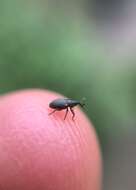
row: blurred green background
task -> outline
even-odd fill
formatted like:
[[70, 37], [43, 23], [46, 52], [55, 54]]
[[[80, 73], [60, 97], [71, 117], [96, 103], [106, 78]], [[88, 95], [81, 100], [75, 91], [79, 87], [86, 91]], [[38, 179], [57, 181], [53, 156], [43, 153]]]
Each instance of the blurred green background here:
[[112, 51], [112, 45], [106, 46], [102, 36], [97, 32], [98, 28], [95, 25], [95, 19], [88, 16], [83, 1], [70, 3], [66, 2], [40, 1], [32, 1], [0, 0], [0, 92], [1, 94], [15, 90], [29, 88], [43, 88], [55, 91], [63, 94], [68, 97], [75, 99], [81, 99], [86, 96], [86, 112], [93, 123], [99, 136], [104, 158], [105, 160], [108, 153], [109, 143], [109, 138], [118, 139], [124, 134], [130, 133], [130, 131], [135, 132], [134, 127], [136, 123], [136, 119], [135, 115], [136, 111], [136, 85], [136, 66], [135, 62], [136, 58], [135, 53], [126, 55], [126, 53], [118, 54], [114, 53], [114, 47]]

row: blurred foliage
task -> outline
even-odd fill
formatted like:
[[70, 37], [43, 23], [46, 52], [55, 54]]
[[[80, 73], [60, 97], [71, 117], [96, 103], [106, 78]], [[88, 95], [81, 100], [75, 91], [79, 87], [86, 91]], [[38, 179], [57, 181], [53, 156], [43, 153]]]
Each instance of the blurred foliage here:
[[[135, 86], [136, 76], [136, 70], [135, 65], [130, 66], [127, 64], [123, 64], [113, 63], [107, 56], [99, 45], [98, 40], [94, 39], [94, 35], [89, 34], [84, 22], [79, 20], [75, 20], [48, 7], [41, 7], [36, 4], [32, 6], [26, 6], [27, 2], [17, 1], [1, 0], [0, 3], [0, 92], [4, 93], [18, 89], [31, 88], [44, 88], [56, 91], [72, 98], [81, 99], [86, 96], [86, 105], [87, 113], [91, 119], [95, 126], [103, 144], [106, 145], [106, 135], [108, 130], [113, 131], [113, 134], [118, 135], [119, 131], [114, 130], [115, 125], [121, 127], [128, 126], [135, 122], [135, 114], [136, 110], [135, 105], [136, 90]], [[130, 62], [129, 57], [128, 60], [122, 60], [120, 61]]]

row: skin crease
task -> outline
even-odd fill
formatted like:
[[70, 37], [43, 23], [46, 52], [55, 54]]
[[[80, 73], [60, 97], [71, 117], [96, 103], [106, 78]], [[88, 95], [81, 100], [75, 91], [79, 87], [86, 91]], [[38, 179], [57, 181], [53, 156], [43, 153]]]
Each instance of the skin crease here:
[[57, 111], [51, 115], [47, 115], [53, 110], [49, 107], [49, 103], [54, 99], [62, 97], [61, 95], [53, 92], [42, 90], [36, 90], [32, 89], [30, 90], [23, 90], [1, 96], [0, 101], [0, 190], [68, 190], [101, 190], [101, 156], [98, 141], [94, 129], [92, 125], [83, 112], [77, 107], [74, 108], [75, 114], [75, 121], [72, 121], [70, 111], [65, 121], [64, 120], [65, 110], [61, 111]]

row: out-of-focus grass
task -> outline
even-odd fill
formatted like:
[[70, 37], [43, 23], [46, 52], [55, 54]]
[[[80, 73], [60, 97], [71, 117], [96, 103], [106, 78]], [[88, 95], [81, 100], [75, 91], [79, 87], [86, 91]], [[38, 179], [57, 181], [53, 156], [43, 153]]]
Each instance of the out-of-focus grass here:
[[136, 71], [135, 66], [131, 67], [122, 65], [118, 66], [118, 63], [113, 64], [109, 62], [105, 54], [97, 46], [97, 40], [89, 38], [88, 37], [83, 29], [84, 23], [77, 21], [77, 22], [63, 16], [63, 14], [52, 11], [45, 12], [38, 7], [33, 6], [27, 9], [28, 8], [16, 0], [8, 1], [4, 1], [0, 0], [0, 21], [1, 25], [0, 30], [0, 92], [3, 93], [18, 89], [29, 88], [44, 88], [57, 91], [69, 97], [79, 99], [86, 96], [86, 106], [87, 112], [94, 124], [100, 136], [103, 143], [106, 142], [106, 130], [112, 130], [115, 135], [120, 132], [114, 130], [114, 126], [127, 126], [131, 125], [131, 121], [135, 123], [134, 115], [136, 110], [135, 105], [136, 90], [135, 86], [136, 76]]

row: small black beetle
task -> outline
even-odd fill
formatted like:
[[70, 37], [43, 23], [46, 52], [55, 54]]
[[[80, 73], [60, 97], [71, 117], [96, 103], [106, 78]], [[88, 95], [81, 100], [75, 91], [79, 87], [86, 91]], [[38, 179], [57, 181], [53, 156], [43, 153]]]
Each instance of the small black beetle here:
[[86, 104], [82, 103], [79, 101], [66, 98], [59, 98], [61, 99], [56, 99], [52, 101], [49, 105], [50, 108], [55, 109], [50, 113], [48, 114], [50, 115], [54, 113], [54, 112], [59, 111], [66, 109], [66, 114], [65, 112], [64, 120], [65, 120], [69, 110], [69, 108], [71, 112], [73, 116], [72, 115], [72, 120], [74, 120], [75, 114], [73, 109], [72, 108], [78, 105], [80, 105], [82, 107]]

